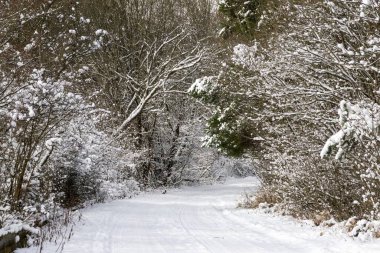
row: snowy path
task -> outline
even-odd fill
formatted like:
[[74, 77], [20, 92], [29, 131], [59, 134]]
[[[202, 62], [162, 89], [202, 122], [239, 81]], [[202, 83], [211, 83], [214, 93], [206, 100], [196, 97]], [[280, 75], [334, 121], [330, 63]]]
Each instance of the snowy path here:
[[353, 240], [341, 234], [320, 236], [320, 230], [297, 222], [289, 218], [259, 213], [251, 210], [236, 209], [237, 200], [244, 191], [257, 189], [258, 182], [254, 178], [232, 179], [223, 185], [206, 186], [169, 191], [167, 194], [149, 193], [133, 199], [116, 201], [105, 204], [101, 204], [89, 209], [84, 212], [83, 225], [78, 225], [71, 240], [65, 246], [64, 253], [186, 253], [287, 253], [305, 252], [310, 253], [330, 252], [345, 253], [352, 252], [359, 253], [380, 252], [380, 242], [368, 242], [364, 244]]

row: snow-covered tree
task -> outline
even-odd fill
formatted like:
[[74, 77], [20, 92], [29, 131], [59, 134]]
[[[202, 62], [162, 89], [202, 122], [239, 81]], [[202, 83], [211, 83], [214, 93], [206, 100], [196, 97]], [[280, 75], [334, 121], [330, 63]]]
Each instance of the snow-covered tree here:
[[[184, 117], [184, 113], [194, 108], [194, 101], [189, 99], [186, 92], [195, 77], [195, 73], [203, 71], [212, 55], [209, 33], [213, 32], [213, 24], [212, 1], [205, 0], [193, 1], [135, 1], [92, 1], [82, 3], [83, 11], [92, 21], [93, 27], [100, 27], [107, 31], [106, 39], [107, 43], [104, 48], [86, 59], [90, 68], [88, 75], [90, 81], [86, 87], [78, 87], [78, 90], [98, 106], [110, 110], [109, 121], [103, 126], [106, 131], [111, 133], [118, 139], [125, 142], [127, 148], [143, 151], [138, 168], [140, 177], [145, 183], [156, 185], [156, 179], [163, 184], [167, 182], [166, 176], [170, 177], [175, 155], [180, 150], [182, 145], [179, 140], [186, 134], [181, 131], [185, 124], [192, 124], [189, 119], [201, 118], [201, 111], [196, 117], [192, 111]], [[112, 8], [112, 15], [104, 11]]]
[[[379, 31], [376, 27], [379, 19], [379, 1], [350, 1], [332, 0], [330, 1], [305, 1], [289, 2], [285, 1], [276, 8], [267, 11], [261, 27], [269, 32], [270, 36], [259, 33], [250, 45], [241, 44], [234, 47], [232, 54], [220, 72], [205, 80], [214, 80], [210, 82], [197, 82], [207, 86], [192, 90], [200, 96], [206, 97], [204, 101], [211, 101], [216, 107], [215, 115], [209, 122], [209, 143], [227, 151], [241, 154], [244, 150], [262, 162], [257, 167], [257, 174], [263, 179], [264, 187], [278, 200], [282, 200], [287, 209], [297, 214], [310, 217], [324, 210], [339, 219], [349, 218], [354, 215], [370, 219], [378, 217], [378, 206], [380, 195], [376, 181], [379, 155], [375, 150], [378, 143], [378, 137], [379, 67]], [[345, 158], [338, 161], [320, 158], [321, 150], [323, 157], [330, 153], [336, 153], [337, 146], [337, 157]], [[336, 116], [336, 110], [340, 108], [340, 124]], [[276, 17], [285, 17], [282, 22]]]

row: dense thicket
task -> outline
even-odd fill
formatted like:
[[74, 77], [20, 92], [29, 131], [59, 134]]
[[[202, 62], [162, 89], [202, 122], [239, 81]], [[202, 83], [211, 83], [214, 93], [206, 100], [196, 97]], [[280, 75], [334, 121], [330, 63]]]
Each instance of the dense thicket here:
[[[351, 217], [368, 220], [379, 219], [380, 188], [379, 175], [379, 130], [380, 118], [379, 103], [380, 75], [379, 54], [380, 30], [379, 23], [380, 7], [378, 1], [354, 1], [330, 0], [326, 1], [284, 1], [256, 17], [257, 23], [252, 29], [255, 38], [249, 43], [236, 45], [220, 71], [214, 75], [198, 79], [191, 89], [194, 95], [216, 106], [215, 114], [209, 119], [208, 143], [234, 155], [248, 153], [260, 161], [257, 171], [263, 182], [264, 201], [280, 202], [285, 209], [297, 216], [312, 218], [322, 213], [324, 218], [347, 219]], [[225, 14], [225, 6], [230, 1], [224, 1], [221, 11]], [[236, 2], [244, 7], [247, 2]]]

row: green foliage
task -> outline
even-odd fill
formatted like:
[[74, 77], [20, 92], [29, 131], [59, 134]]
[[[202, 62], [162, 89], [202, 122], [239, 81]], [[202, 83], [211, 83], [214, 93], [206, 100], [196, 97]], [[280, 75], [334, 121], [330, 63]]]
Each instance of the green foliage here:
[[197, 99], [214, 107], [214, 111], [208, 120], [207, 129], [207, 136], [205, 140], [205, 145], [216, 148], [230, 156], [237, 157], [247, 153], [257, 153], [256, 151], [260, 150], [262, 145], [261, 119], [252, 117], [253, 113], [261, 110], [267, 98], [264, 96], [259, 96], [251, 97], [252, 91], [246, 87], [250, 87], [254, 89], [257, 84], [246, 78], [248, 72], [242, 68], [231, 60], [227, 62], [224, 62], [217, 76], [208, 76], [198, 79], [189, 90], [190, 95]]
[[246, 153], [256, 153], [256, 151], [260, 150], [261, 144], [261, 138], [256, 138], [261, 135], [258, 124], [247, 119], [245, 115], [249, 110], [245, 104], [234, 96], [230, 96], [231, 102], [222, 106], [218, 106], [218, 108], [210, 118], [207, 125], [207, 132], [208, 136], [205, 143], [209, 146], [215, 147], [230, 156], [238, 157]]
[[223, 27], [223, 36], [228, 36], [236, 33], [251, 36], [260, 19], [262, 11], [262, 6], [265, 0], [225, 0], [219, 4], [219, 12], [223, 15], [223, 19], [222, 23]]
[[239, 156], [243, 154], [244, 150], [244, 140], [242, 132], [243, 130], [241, 125], [234, 115], [228, 112], [227, 109], [226, 114], [222, 114], [219, 112], [216, 113], [209, 119], [208, 126], [209, 144], [218, 148], [224, 152], [231, 156]]

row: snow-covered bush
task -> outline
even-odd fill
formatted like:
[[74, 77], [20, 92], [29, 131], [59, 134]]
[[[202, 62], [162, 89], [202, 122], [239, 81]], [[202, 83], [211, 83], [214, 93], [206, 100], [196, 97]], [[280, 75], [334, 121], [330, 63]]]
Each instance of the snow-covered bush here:
[[84, 112], [87, 108], [81, 96], [67, 91], [73, 83], [64, 79], [53, 79], [47, 74], [45, 69], [33, 69], [29, 76], [23, 75], [24, 80], [14, 83], [7, 78], [3, 79], [3, 87], [6, 95], [3, 100], [4, 105], [1, 116], [2, 123], [1, 127], [0, 146], [1, 155], [0, 164], [0, 178], [1, 182], [0, 189], [0, 204], [4, 221], [2, 226], [5, 231], [10, 231], [15, 225], [29, 232], [26, 228], [45, 226], [57, 212], [60, 208], [56, 200], [54, 192], [51, 187], [52, 181], [48, 174], [56, 176], [55, 172], [47, 169], [51, 156], [62, 141], [56, 130], [69, 121], [76, 114]]
[[57, 197], [57, 201], [68, 207], [76, 206], [83, 203], [88, 200], [92, 200], [103, 201], [109, 199], [123, 198], [133, 196], [138, 193], [139, 187], [137, 183], [133, 178], [133, 170], [130, 166], [132, 159], [127, 151], [123, 149], [105, 133], [98, 129], [97, 124], [99, 124], [107, 117], [101, 112], [91, 111], [85, 115], [76, 117], [63, 128], [58, 130], [60, 139], [62, 140], [51, 157], [48, 165], [53, 189]]
[[1, 178], [7, 180], [3, 182], [2, 187], [9, 194], [8, 197], [13, 204], [12, 208], [17, 209], [20, 201], [28, 201], [27, 194], [34, 194], [27, 191], [30, 185], [38, 184], [38, 182], [33, 180], [33, 175], [41, 173], [43, 165], [46, 163], [56, 144], [60, 141], [54, 134], [54, 128], [62, 124], [73, 115], [85, 109], [80, 96], [64, 91], [70, 83], [63, 80], [55, 80], [44, 76], [45, 69], [38, 70], [34, 69], [27, 80], [18, 84], [20, 88], [15, 92], [8, 95], [5, 102], [8, 106], [3, 109], [3, 134], [1, 137], [1, 149], [3, 157], [0, 167], [2, 173], [7, 173]]

